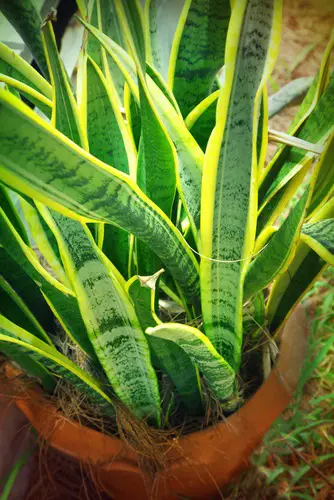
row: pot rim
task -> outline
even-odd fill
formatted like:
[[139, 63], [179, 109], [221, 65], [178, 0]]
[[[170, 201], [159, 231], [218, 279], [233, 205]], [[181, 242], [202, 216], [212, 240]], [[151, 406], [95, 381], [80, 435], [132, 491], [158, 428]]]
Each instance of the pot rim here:
[[[183, 459], [194, 447], [201, 447], [206, 440], [220, 439], [222, 435], [236, 434], [241, 435], [248, 429], [252, 429], [253, 439], [258, 443], [266, 431], [289, 403], [297, 387], [300, 371], [305, 357], [308, 331], [304, 309], [299, 305], [290, 316], [282, 332], [278, 360], [268, 377], [259, 388], [244, 405], [224, 421], [200, 430], [173, 439], [175, 445], [170, 448], [167, 453], [168, 458], [174, 462]], [[44, 398], [41, 390], [36, 388], [27, 390], [27, 397], [17, 399], [16, 404], [40, 434], [54, 447], [60, 451], [86, 462], [100, 464], [104, 467], [116, 467], [119, 460], [134, 464], [138, 463], [138, 453], [131, 449], [118, 437], [107, 435], [66, 418], [57, 410], [55, 406]], [[67, 428], [67, 434], [82, 440], [85, 434], [85, 441], [96, 445], [81, 447], [80, 452], [72, 447], [73, 441], [67, 442], [60, 436]], [[265, 405], [265, 416], [260, 425], [255, 416], [257, 407]], [[270, 404], [265, 403], [270, 400]]]

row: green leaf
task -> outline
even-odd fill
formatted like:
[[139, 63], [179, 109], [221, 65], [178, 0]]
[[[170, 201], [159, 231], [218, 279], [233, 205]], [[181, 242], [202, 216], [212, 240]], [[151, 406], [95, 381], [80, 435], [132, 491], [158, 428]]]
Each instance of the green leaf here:
[[222, 356], [220, 356], [207, 337], [197, 329], [186, 325], [175, 323], [165, 323], [152, 328], [148, 328], [145, 332], [149, 335], [164, 339], [177, 345], [184, 350], [194, 364], [199, 368], [216, 397], [222, 401], [227, 399], [232, 395], [234, 388], [235, 373], [232, 368]]
[[141, 124], [140, 109], [134, 97], [129, 88], [129, 86], [125, 82], [124, 93], [124, 102], [125, 116], [128, 123], [131, 134], [132, 134], [133, 140], [137, 149], [139, 148], [139, 145], [141, 133]]
[[56, 43], [51, 22], [50, 21], [43, 26], [43, 40], [53, 91], [53, 105], [52, 124], [59, 130], [73, 141], [87, 149], [87, 141], [82, 132], [80, 125], [76, 104], [65, 69], [59, 54]]
[[319, 171], [311, 201], [307, 213], [307, 218], [312, 217], [318, 209], [320, 209], [323, 205], [331, 196], [334, 190], [334, 134], [333, 134], [323, 152], [318, 159], [319, 168], [318, 166]]
[[52, 88], [50, 84], [27, 62], [14, 51], [1, 42], [0, 43], [0, 72], [25, 84], [39, 92], [49, 99], [52, 99]]
[[244, 289], [244, 302], [253, 294], [269, 285], [276, 276], [284, 271], [293, 257], [294, 252], [299, 239], [301, 227], [305, 216], [306, 208], [310, 193], [310, 188], [307, 188], [303, 195], [293, 208], [291, 209], [290, 213], [278, 230], [271, 238], [268, 243], [261, 252], [251, 263], [248, 268], [245, 280]]
[[168, 2], [158, 0], [146, 0], [144, 14], [145, 18], [144, 29], [145, 27], [146, 56], [148, 63], [154, 67], [167, 82], [168, 72], [168, 67], [170, 56], [170, 52], [174, 35], [183, 6], [183, 2], [174, 2], [171, 8]]
[[[189, 415], [198, 415], [203, 414], [203, 405], [198, 370], [193, 364], [184, 350], [174, 343], [151, 335], [146, 335], [152, 355], [152, 362], [153, 366], [167, 374], [188, 411]], [[144, 331], [150, 327], [154, 327], [161, 322], [155, 313], [155, 309], [157, 281], [162, 271], [162, 269], [152, 276], [133, 276], [127, 283], [127, 290], [133, 301], [137, 316]]]
[[[3, 278], [11, 287], [31, 312], [44, 330], [51, 331], [53, 324], [53, 315], [42, 294], [39, 287], [21, 267], [9, 254], [4, 248], [0, 247], [0, 264], [1, 274]], [[3, 312], [5, 313], [6, 306], [4, 301], [3, 304]]]
[[160, 401], [158, 385], [156, 375], [151, 365], [148, 344], [140, 326], [130, 299], [118, 282], [116, 278], [111, 276], [98, 254], [88, 229], [78, 222], [55, 213], [51, 216], [44, 213], [56, 237], [59, 246], [66, 271], [77, 297], [81, 313], [86, 326], [87, 332], [96, 354], [113, 389], [121, 401], [139, 418], [150, 418], [159, 425], [160, 419]]
[[305, 243], [320, 256], [323, 260], [327, 262], [331, 265], [334, 265], [334, 218], [330, 219], [327, 219], [316, 222], [303, 225], [302, 230], [302, 241]]
[[[15, 261], [34, 282], [42, 293], [49, 306], [67, 333], [84, 351], [93, 356], [95, 356], [90, 343], [78, 308], [78, 304], [73, 292], [55, 279], [42, 267], [34, 253], [23, 241], [6, 216], [0, 207], [0, 242]], [[10, 280], [5, 278], [10, 284]]]
[[108, 166], [84, 151], [59, 132], [39, 118], [26, 106], [9, 93], [0, 89], [0, 119], [7, 123], [0, 131], [0, 168], [2, 179], [6, 184], [64, 214], [84, 221], [113, 223], [138, 237], [152, 249], [162, 260], [182, 289], [189, 303], [198, 302], [199, 292], [198, 267], [196, 260], [179, 232], [158, 207], [156, 207], [126, 175]]
[[7, 318], [13, 321], [22, 327], [29, 330], [40, 339], [51, 345], [53, 345], [48, 335], [38, 321], [18, 294], [6, 280], [0, 274], [0, 293], [1, 297], [0, 306], [0, 312], [6, 315]]
[[276, 331], [285, 324], [293, 310], [295, 305], [299, 303], [303, 297], [324, 270], [327, 264], [320, 256], [301, 241], [298, 245], [295, 256], [285, 272], [278, 277], [271, 290], [268, 300], [266, 316], [267, 316], [271, 331]]
[[11, 90], [15, 90], [19, 92], [19, 94], [23, 96], [33, 104], [39, 108], [49, 119], [51, 118], [52, 106], [52, 101], [45, 97], [45, 96], [26, 84], [19, 81], [6, 75], [0, 74], [0, 81], [6, 84]]
[[[29, 376], [39, 380], [45, 391], [51, 394], [54, 390], [56, 385], [56, 380], [43, 365], [42, 363], [35, 360], [24, 352], [21, 347], [16, 344], [10, 337], [5, 336], [0, 333], [0, 351], [10, 358], [14, 362]], [[1, 316], [0, 319], [0, 332], [2, 331], [1, 324]]]
[[[121, 46], [124, 47], [125, 43], [121, 28], [119, 24], [119, 20], [115, 10], [115, 2], [112, 0], [95, 0], [93, 3], [93, 7], [90, 16], [89, 22], [108, 36]], [[86, 47], [87, 53], [104, 73], [104, 75], [108, 80], [112, 80], [115, 90], [119, 98], [122, 99], [124, 90], [124, 78], [121, 72], [110, 56], [106, 54], [103, 48], [93, 35], [89, 35]]]
[[168, 80], [184, 117], [205, 98], [210, 94], [218, 70], [223, 67], [225, 59], [225, 45], [231, 10], [229, 0], [186, 0], [175, 35], [170, 60]]
[[0, 205], [3, 210], [12, 224], [23, 240], [27, 245], [30, 245], [29, 238], [24, 225], [15, 207], [10, 195], [11, 191], [4, 186], [0, 184]]
[[216, 121], [217, 102], [220, 91], [217, 90], [206, 98], [192, 110], [186, 118], [185, 122], [191, 133], [204, 152], [206, 150], [207, 144], [212, 131], [215, 125]]
[[[171, 218], [172, 208], [176, 190], [176, 182], [175, 173], [177, 160], [174, 148], [150, 101], [150, 98], [140, 82], [140, 95], [141, 124], [142, 130], [140, 144], [140, 152], [138, 160], [137, 179], [137, 184], [148, 197], [161, 208], [168, 218]], [[157, 271], [160, 266], [154, 255], [150, 255], [150, 251], [138, 241], [137, 250], [138, 269], [141, 274], [152, 274]]]
[[[262, 211], [266, 205], [288, 182], [303, 167], [310, 157], [310, 153], [294, 147], [287, 147], [279, 157], [279, 161], [276, 162], [262, 184], [259, 193], [259, 198], [262, 203], [260, 210]], [[300, 139], [314, 143], [320, 142], [324, 141], [331, 131], [333, 127], [331, 119], [334, 109], [334, 72], [333, 74], [330, 83], [325, 92], [297, 134]]]
[[21, 206], [25, 220], [26, 220], [29, 227], [30, 233], [35, 243], [50, 267], [51, 267], [58, 279], [66, 286], [70, 288], [69, 282], [64, 271], [61, 261], [58, 246], [52, 233], [39, 213], [33, 201], [34, 200], [27, 201], [23, 198], [19, 197]]
[[[134, 176], [137, 160], [137, 156], [132, 139], [119, 109], [119, 104], [115, 94], [96, 64], [88, 57], [87, 64], [87, 131], [90, 153], [104, 162], [125, 173], [129, 174], [131, 169]], [[104, 229], [103, 250], [123, 275], [127, 277], [129, 257], [129, 236], [124, 230], [108, 225]]]
[[164, 80], [161, 74], [153, 67], [148, 64], [146, 64], [146, 72], [147, 74], [159, 88], [164, 95], [170, 102], [179, 113], [180, 115], [181, 113], [178, 104], [172, 92]]
[[25, 0], [23, 3], [22, 0], [0, 0], [0, 9], [1, 11], [19, 34], [29, 49], [45, 77], [48, 77], [48, 69], [43, 48], [41, 36], [41, 31], [42, 19], [34, 4], [33, 0]]
[[26, 356], [43, 366], [51, 373], [75, 386], [81, 392], [86, 394], [91, 403], [99, 405], [104, 413], [113, 415], [114, 413], [111, 400], [103, 391], [98, 381], [92, 377], [85, 371], [80, 368], [54, 348], [48, 345], [29, 333], [8, 320], [4, 317], [0, 315], [0, 347], [8, 345], [17, 351], [21, 353], [21, 357]]
[[146, 58], [145, 41], [143, 23], [143, 12], [139, 0], [133, 0], [129, 2], [126, 0], [115, 0], [115, 6], [125, 42], [128, 52], [132, 52], [143, 72], [145, 71], [146, 63]]
[[242, 322], [243, 282], [249, 258], [252, 252], [256, 226], [256, 183], [258, 167], [256, 149], [260, 105], [264, 84], [271, 70], [278, 52], [281, 18], [281, 2], [272, 1], [264, 4], [252, 0], [239, 2], [232, 13], [227, 40], [225, 85], [221, 90], [217, 111], [217, 124], [210, 138], [205, 157], [201, 209], [201, 290], [204, 331], [217, 350], [233, 368], [239, 367], [242, 342]]
[[[178, 159], [177, 180], [177, 186], [191, 222], [195, 235], [199, 227], [200, 207], [200, 197], [202, 170], [202, 166], [204, 157], [203, 152], [189, 132], [182, 118], [171, 103], [160, 89], [147, 74], [146, 79], [147, 87], [154, 107], [164, 126], [175, 146]], [[119, 66], [135, 98], [139, 103], [139, 91], [137, 83], [136, 67], [132, 59], [124, 50], [98, 30], [81, 20], [82, 24], [93, 34], [98, 38], [101, 43]], [[142, 74], [142, 84], [144, 84], [144, 78]]]
[[[293, 179], [302, 169], [306, 173], [304, 166], [315, 156], [300, 149], [282, 145], [261, 174], [259, 195], [260, 211], [257, 231], [259, 235], [266, 225], [271, 225], [283, 210], [298, 186]], [[297, 113], [289, 129], [289, 134], [313, 143], [324, 141], [331, 131], [332, 123], [331, 118], [333, 107], [333, 97], [334, 73], [328, 86], [327, 85], [330, 55], [334, 44], [334, 33], [331, 39], [326, 49], [319, 72], [316, 76]]]

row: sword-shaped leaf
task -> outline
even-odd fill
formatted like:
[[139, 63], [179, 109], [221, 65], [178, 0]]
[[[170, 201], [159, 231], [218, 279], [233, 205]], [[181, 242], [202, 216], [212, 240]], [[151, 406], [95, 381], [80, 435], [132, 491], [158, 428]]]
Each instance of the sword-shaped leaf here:
[[[275, 165], [261, 186], [259, 193], [259, 197], [262, 202], [260, 210], [262, 211], [266, 205], [288, 182], [306, 163], [310, 154], [298, 148], [290, 147], [285, 149], [285, 154], [280, 156], [280, 161], [285, 160], [277, 172], [278, 164]], [[333, 127], [332, 120], [334, 109], [334, 72], [333, 74], [330, 83], [314, 109], [297, 134], [298, 138], [309, 142], [316, 143], [324, 141], [331, 131]]]
[[[123, 47], [125, 46], [124, 38], [119, 24], [119, 20], [115, 10], [115, 4], [114, 0], [93, 0], [91, 10], [89, 22], [94, 26], [102, 31], [117, 43]], [[123, 99], [124, 85], [124, 78], [121, 72], [110, 56], [104, 53], [104, 49], [94, 36], [90, 35], [86, 47], [87, 53], [103, 72], [105, 77], [109, 80], [112, 80], [115, 92], [119, 99]]]
[[146, 330], [147, 334], [174, 343], [184, 350], [194, 364], [199, 368], [216, 397], [222, 401], [228, 399], [233, 393], [235, 377], [235, 372], [225, 359], [219, 354], [206, 336], [197, 329], [186, 325], [175, 323], [166, 323]]
[[217, 350], [234, 369], [239, 366], [242, 341], [242, 321], [243, 281], [255, 238], [257, 173], [258, 169], [256, 145], [257, 139], [259, 109], [263, 86], [272, 68], [277, 54], [280, 35], [281, 11], [281, 2], [273, 0], [264, 3], [253, 0], [238, 2], [233, 9], [227, 39], [225, 84], [219, 98], [217, 113], [217, 123], [206, 150], [204, 167], [201, 209], [201, 288], [204, 331]]
[[54, 278], [42, 267], [33, 251], [23, 241], [1, 209], [0, 210], [0, 225], [1, 243], [12, 258], [36, 284], [42, 293], [49, 306], [67, 333], [84, 351], [93, 356], [94, 353], [87, 335], [79, 310], [77, 301], [72, 291], [63, 285]]
[[150, 363], [150, 357], [149, 350], [145, 336], [140, 326], [130, 299], [115, 277], [111, 277], [107, 269], [99, 257], [88, 229], [76, 221], [55, 213], [51, 216], [45, 213], [48, 223], [53, 230], [59, 246], [66, 271], [77, 297], [82, 316], [86, 326], [87, 332], [95, 352], [116, 394], [123, 403], [139, 418], [150, 418], [159, 425], [160, 419], [160, 401], [158, 385], [156, 375]]
[[[140, 81], [139, 81], [140, 94], [141, 128], [140, 151], [138, 159], [137, 180], [137, 184], [148, 197], [161, 208], [168, 218], [171, 218], [172, 208], [176, 190], [176, 178], [175, 174], [177, 166], [177, 159], [174, 147], [169, 138], [162, 123], [154, 110], [150, 97]], [[144, 245], [139, 241], [137, 241], [137, 255], [138, 273], [149, 275], [157, 271], [160, 266], [154, 254]]]
[[50, 84], [26, 61], [14, 51], [1, 42], [0, 43], [0, 72], [25, 84], [42, 94], [49, 99], [52, 99], [52, 88]]
[[295, 256], [285, 272], [278, 277], [272, 288], [268, 299], [266, 315], [271, 331], [274, 332], [285, 325], [295, 306], [300, 302], [303, 297], [322, 273], [328, 264], [315, 252], [307, 245], [303, 241], [299, 241]]
[[0, 184], [0, 205], [3, 210], [10, 221], [23, 240], [27, 245], [30, 245], [29, 238], [25, 227], [22, 221], [16, 208], [15, 207], [10, 195], [11, 191], [4, 186]]
[[54, 348], [48, 345], [18, 326], [8, 320], [4, 317], [0, 315], [0, 347], [8, 345], [20, 353], [22, 357], [28, 356], [34, 361], [45, 367], [49, 372], [59, 378], [63, 379], [76, 387], [81, 392], [86, 394], [91, 403], [98, 405], [105, 414], [113, 415], [114, 412], [111, 400], [103, 391], [98, 381], [88, 374], [88, 372], [83, 370]]
[[68, 216], [89, 222], [109, 222], [125, 229], [149, 245], [165, 264], [183, 291], [189, 303], [197, 303], [199, 296], [198, 264], [180, 233], [157, 206], [151, 202], [131, 180], [128, 176], [107, 165], [85, 152], [62, 134], [39, 118], [26, 106], [8, 92], [0, 89], [0, 119], [5, 121], [7, 126], [0, 129], [0, 170], [3, 181], [14, 189], [40, 201], [50, 207], [59, 211]]
[[306, 208], [310, 193], [310, 188], [307, 188], [304, 194], [291, 210], [290, 213], [279, 229], [274, 234], [267, 245], [255, 259], [251, 263], [248, 268], [245, 280], [244, 289], [244, 302], [253, 294], [269, 285], [276, 276], [284, 271], [292, 259], [299, 239], [301, 227], [304, 220]]
[[0, 313], [6, 315], [7, 319], [13, 321], [23, 328], [28, 329], [39, 338], [51, 345], [53, 345], [48, 335], [29, 308], [19, 295], [16, 290], [13, 289], [9, 282], [0, 274]]
[[37, 107], [50, 119], [52, 110], [52, 101], [47, 98], [42, 94], [36, 90], [22, 82], [6, 75], [0, 74], [0, 81], [6, 84], [9, 88], [18, 92], [33, 104]]
[[[119, 100], [115, 98], [115, 91], [96, 64], [88, 56], [87, 63], [87, 131], [90, 153], [104, 162], [125, 173], [135, 175], [137, 160], [137, 154], [131, 136], [120, 111]], [[107, 224], [104, 228], [104, 236], [102, 246], [103, 250], [116, 266], [123, 276], [127, 276], [129, 259], [129, 236], [124, 230]]]
[[1, 11], [13, 26], [28, 47], [45, 77], [48, 77], [48, 69], [43, 48], [41, 36], [41, 30], [42, 20], [39, 13], [36, 8], [33, 0], [25, 0], [23, 3], [22, 0], [0, 0], [0, 9]]
[[[146, 336], [152, 355], [152, 362], [153, 366], [167, 374], [174, 385], [178, 394], [181, 398], [187, 409], [190, 415], [196, 415], [203, 414], [203, 405], [198, 370], [184, 350], [176, 344], [161, 338], [148, 335]], [[133, 301], [138, 319], [144, 332], [148, 327], [154, 327], [161, 322], [155, 313], [155, 309], [157, 280], [161, 271], [157, 271], [156, 275], [148, 277], [134, 276], [127, 283], [127, 290]], [[149, 279], [150, 286], [146, 285]]]
[[11, 287], [33, 315], [45, 331], [52, 331], [53, 323], [54, 318], [52, 312], [40, 291], [39, 287], [22, 268], [10, 255], [3, 247], [0, 247], [0, 264], [1, 274], [3, 278]]
[[70, 288], [69, 282], [62, 265], [57, 243], [51, 231], [39, 213], [33, 201], [34, 200], [27, 201], [22, 197], [20, 197], [20, 203], [25, 219], [27, 222], [32, 237], [49, 266], [50, 266], [59, 280], [66, 286]]
[[76, 102], [72, 93], [68, 77], [58, 51], [51, 22], [50, 21], [43, 26], [43, 40], [53, 91], [53, 103], [54, 105], [51, 124], [72, 140], [83, 147], [87, 148], [87, 140], [82, 131], [80, 126]]
[[[196, 233], [199, 227], [200, 197], [203, 157], [204, 158], [203, 152], [190, 133], [181, 117], [169, 100], [151, 78], [147, 74], [146, 81], [151, 100], [168, 134], [175, 146], [178, 158], [177, 181], [178, 188], [192, 224], [193, 230]], [[139, 91], [137, 83], [136, 70], [135, 64], [131, 57], [120, 47], [98, 30], [81, 20], [82, 24], [98, 39], [119, 66], [135, 98], [139, 103]]]
[[210, 94], [218, 70], [223, 67], [225, 59], [225, 45], [231, 10], [229, 0], [186, 0], [175, 35], [170, 58], [168, 80], [184, 117], [205, 98]]

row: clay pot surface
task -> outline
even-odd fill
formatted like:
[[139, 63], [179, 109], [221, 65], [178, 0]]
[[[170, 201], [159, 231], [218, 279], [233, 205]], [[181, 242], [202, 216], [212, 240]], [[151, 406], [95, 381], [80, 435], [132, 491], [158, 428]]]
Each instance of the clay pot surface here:
[[281, 336], [279, 359], [269, 376], [250, 400], [239, 410], [223, 422], [208, 428], [179, 438], [167, 452], [167, 468], [157, 473], [153, 479], [144, 474], [140, 468], [138, 455], [118, 438], [104, 435], [98, 432], [66, 419], [60, 414], [35, 391], [32, 396], [17, 401], [17, 405], [43, 438], [53, 447], [92, 466], [105, 488], [115, 500], [146, 500], [152, 498], [163, 500], [174, 500], [181, 498], [211, 500], [222, 497], [218, 490], [231, 481], [234, 476], [248, 466], [251, 453], [260, 443], [265, 433], [289, 403], [296, 389], [307, 346], [307, 321], [303, 310], [300, 306], [290, 317]]

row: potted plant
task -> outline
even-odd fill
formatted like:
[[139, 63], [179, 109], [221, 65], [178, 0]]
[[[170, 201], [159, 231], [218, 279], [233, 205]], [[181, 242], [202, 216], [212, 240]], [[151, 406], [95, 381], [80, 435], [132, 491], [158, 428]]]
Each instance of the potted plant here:
[[[242, 468], [267, 429], [288, 403], [297, 384], [306, 344], [305, 318], [296, 305], [325, 266], [333, 263], [333, 209], [331, 171], [333, 155], [333, 76], [329, 76], [329, 59], [334, 40], [329, 43], [322, 64], [287, 134], [268, 130], [268, 105], [266, 82], [275, 63], [279, 45], [282, 6], [280, 0], [230, 2], [226, 0], [186, 0], [179, 19], [166, 72], [165, 47], [159, 33], [167, 5], [148, 0], [143, 11], [138, 1], [80, 0], [78, 4], [84, 35], [74, 90], [58, 52], [50, 19], [43, 23], [30, 2], [0, 2], [4, 12], [32, 51], [44, 77], [6, 46], [0, 44], [0, 79], [6, 86], [0, 90], [1, 248], [1, 293], [0, 350], [37, 384], [16, 402], [34, 426], [52, 445], [92, 465], [113, 498], [210, 498]], [[56, 396], [66, 388], [72, 398], [83, 393], [87, 417], [98, 414], [101, 432], [62, 416]], [[265, 161], [268, 139], [283, 143], [267, 166]], [[7, 367], [8, 385], [13, 379], [13, 369]], [[275, 364], [278, 343], [281, 352]], [[283, 337], [276, 334], [285, 326]]]

